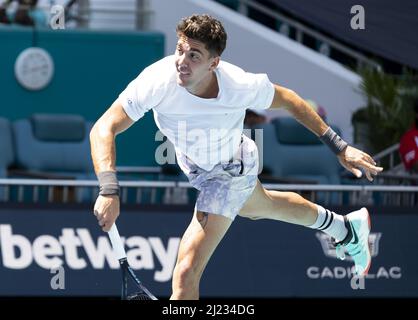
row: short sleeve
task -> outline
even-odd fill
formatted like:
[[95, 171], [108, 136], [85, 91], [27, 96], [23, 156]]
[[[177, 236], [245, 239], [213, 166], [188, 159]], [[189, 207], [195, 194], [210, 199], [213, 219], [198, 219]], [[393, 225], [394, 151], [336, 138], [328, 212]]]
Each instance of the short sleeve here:
[[253, 101], [249, 103], [252, 109], [266, 109], [270, 107], [272, 103], [274, 96], [275, 89], [273, 83], [272, 84], [266, 74], [251, 74], [251, 79], [250, 83], [251, 89], [254, 92]]
[[152, 70], [148, 67], [141, 72], [138, 77], [131, 82], [129, 84], [120, 94], [118, 98], [128, 116], [134, 121], [136, 121], [143, 117], [145, 113], [157, 105], [161, 101], [163, 92], [157, 78], [153, 76]]

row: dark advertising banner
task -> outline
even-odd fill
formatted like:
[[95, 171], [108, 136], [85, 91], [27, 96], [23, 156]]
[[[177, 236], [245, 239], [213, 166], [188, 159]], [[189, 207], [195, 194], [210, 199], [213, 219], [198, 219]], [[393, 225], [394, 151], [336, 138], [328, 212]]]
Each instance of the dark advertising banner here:
[[[348, 258], [344, 261], [338, 260], [328, 238], [325, 234], [301, 227], [280, 222], [265, 220], [254, 221], [237, 218], [211, 259], [201, 282], [201, 297], [418, 297], [418, 214], [389, 210], [373, 214], [372, 208], [372, 232], [369, 239], [373, 258], [369, 274], [365, 280], [352, 278], [352, 262]], [[118, 296], [120, 291], [120, 276], [118, 262], [114, 256], [107, 235], [101, 231], [89, 209], [42, 208], [0, 208], [0, 296]], [[181, 236], [191, 219], [191, 210], [124, 210], [118, 220], [118, 228], [124, 240], [129, 262], [144, 283], [159, 297], [168, 297], [171, 293], [171, 277]]]

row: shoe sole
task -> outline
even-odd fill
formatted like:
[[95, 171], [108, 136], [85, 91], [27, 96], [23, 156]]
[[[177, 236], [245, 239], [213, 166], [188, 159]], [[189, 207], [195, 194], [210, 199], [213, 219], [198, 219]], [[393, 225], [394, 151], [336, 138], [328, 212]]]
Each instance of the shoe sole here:
[[367, 240], [368, 246], [367, 244], [368, 255], [370, 258], [369, 262], [365, 270], [362, 275], [363, 276], [367, 275], [371, 266], [371, 256], [370, 245], [368, 239], [370, 233], [371, 227], [371, 222], [370, 215], [367, 208], [366, 209], [365, 207], [361, 209], [363, 209], [365, 210], [367, 214], [368, 224], [368, 229]]

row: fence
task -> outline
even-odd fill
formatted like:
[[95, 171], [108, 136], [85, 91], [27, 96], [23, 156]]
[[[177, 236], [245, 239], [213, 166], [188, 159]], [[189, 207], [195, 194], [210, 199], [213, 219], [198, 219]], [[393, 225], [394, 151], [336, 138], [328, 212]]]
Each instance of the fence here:
[[[390, 186], [368, 185], [333, 185], [287, 184], [263, 184], [266, 189], [297, 192], [308, 199], [326, 205], [347, 205], [351, 206], [362, 205], [397, 206], [413, 207], [418, 205], [418, 186]], [[0, 179], [0, 187], [3, 191], [0, 200], [7, 202], [31, 202], [35, 203], [44, 202], [78, 203], [94, 201], [98, 194], [98, 183], [94, 180], [66, 180], [22, 179]], [[142, 180], [140, 181], [120, 181], [122, 204], [160, 203], [169, 204], [190, 204], [194, 202], [196, 193], [189, 183], [184, 181], [158, 181]]]

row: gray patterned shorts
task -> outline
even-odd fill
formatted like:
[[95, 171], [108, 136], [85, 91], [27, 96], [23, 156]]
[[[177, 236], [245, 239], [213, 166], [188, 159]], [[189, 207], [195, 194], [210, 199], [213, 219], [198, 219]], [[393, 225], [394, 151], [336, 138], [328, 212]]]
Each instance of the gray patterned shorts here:
[[204, 212], [221, 215], [234, 220], [234, 219], [252, 193], [257, 183], [258, 167], [258, 154], [257, 147], [254, 141], [243, 135], [240, 146], [239, 155], [227, 163], [220, 163], [214, 166], [213, 170], [207, 171], [202, 169], [192, 162], [188, 157], [183, 154], [177, 154], [177, 159], [181, 168], [188, 178], [191, 185], [199, 191], [195, 209]]

